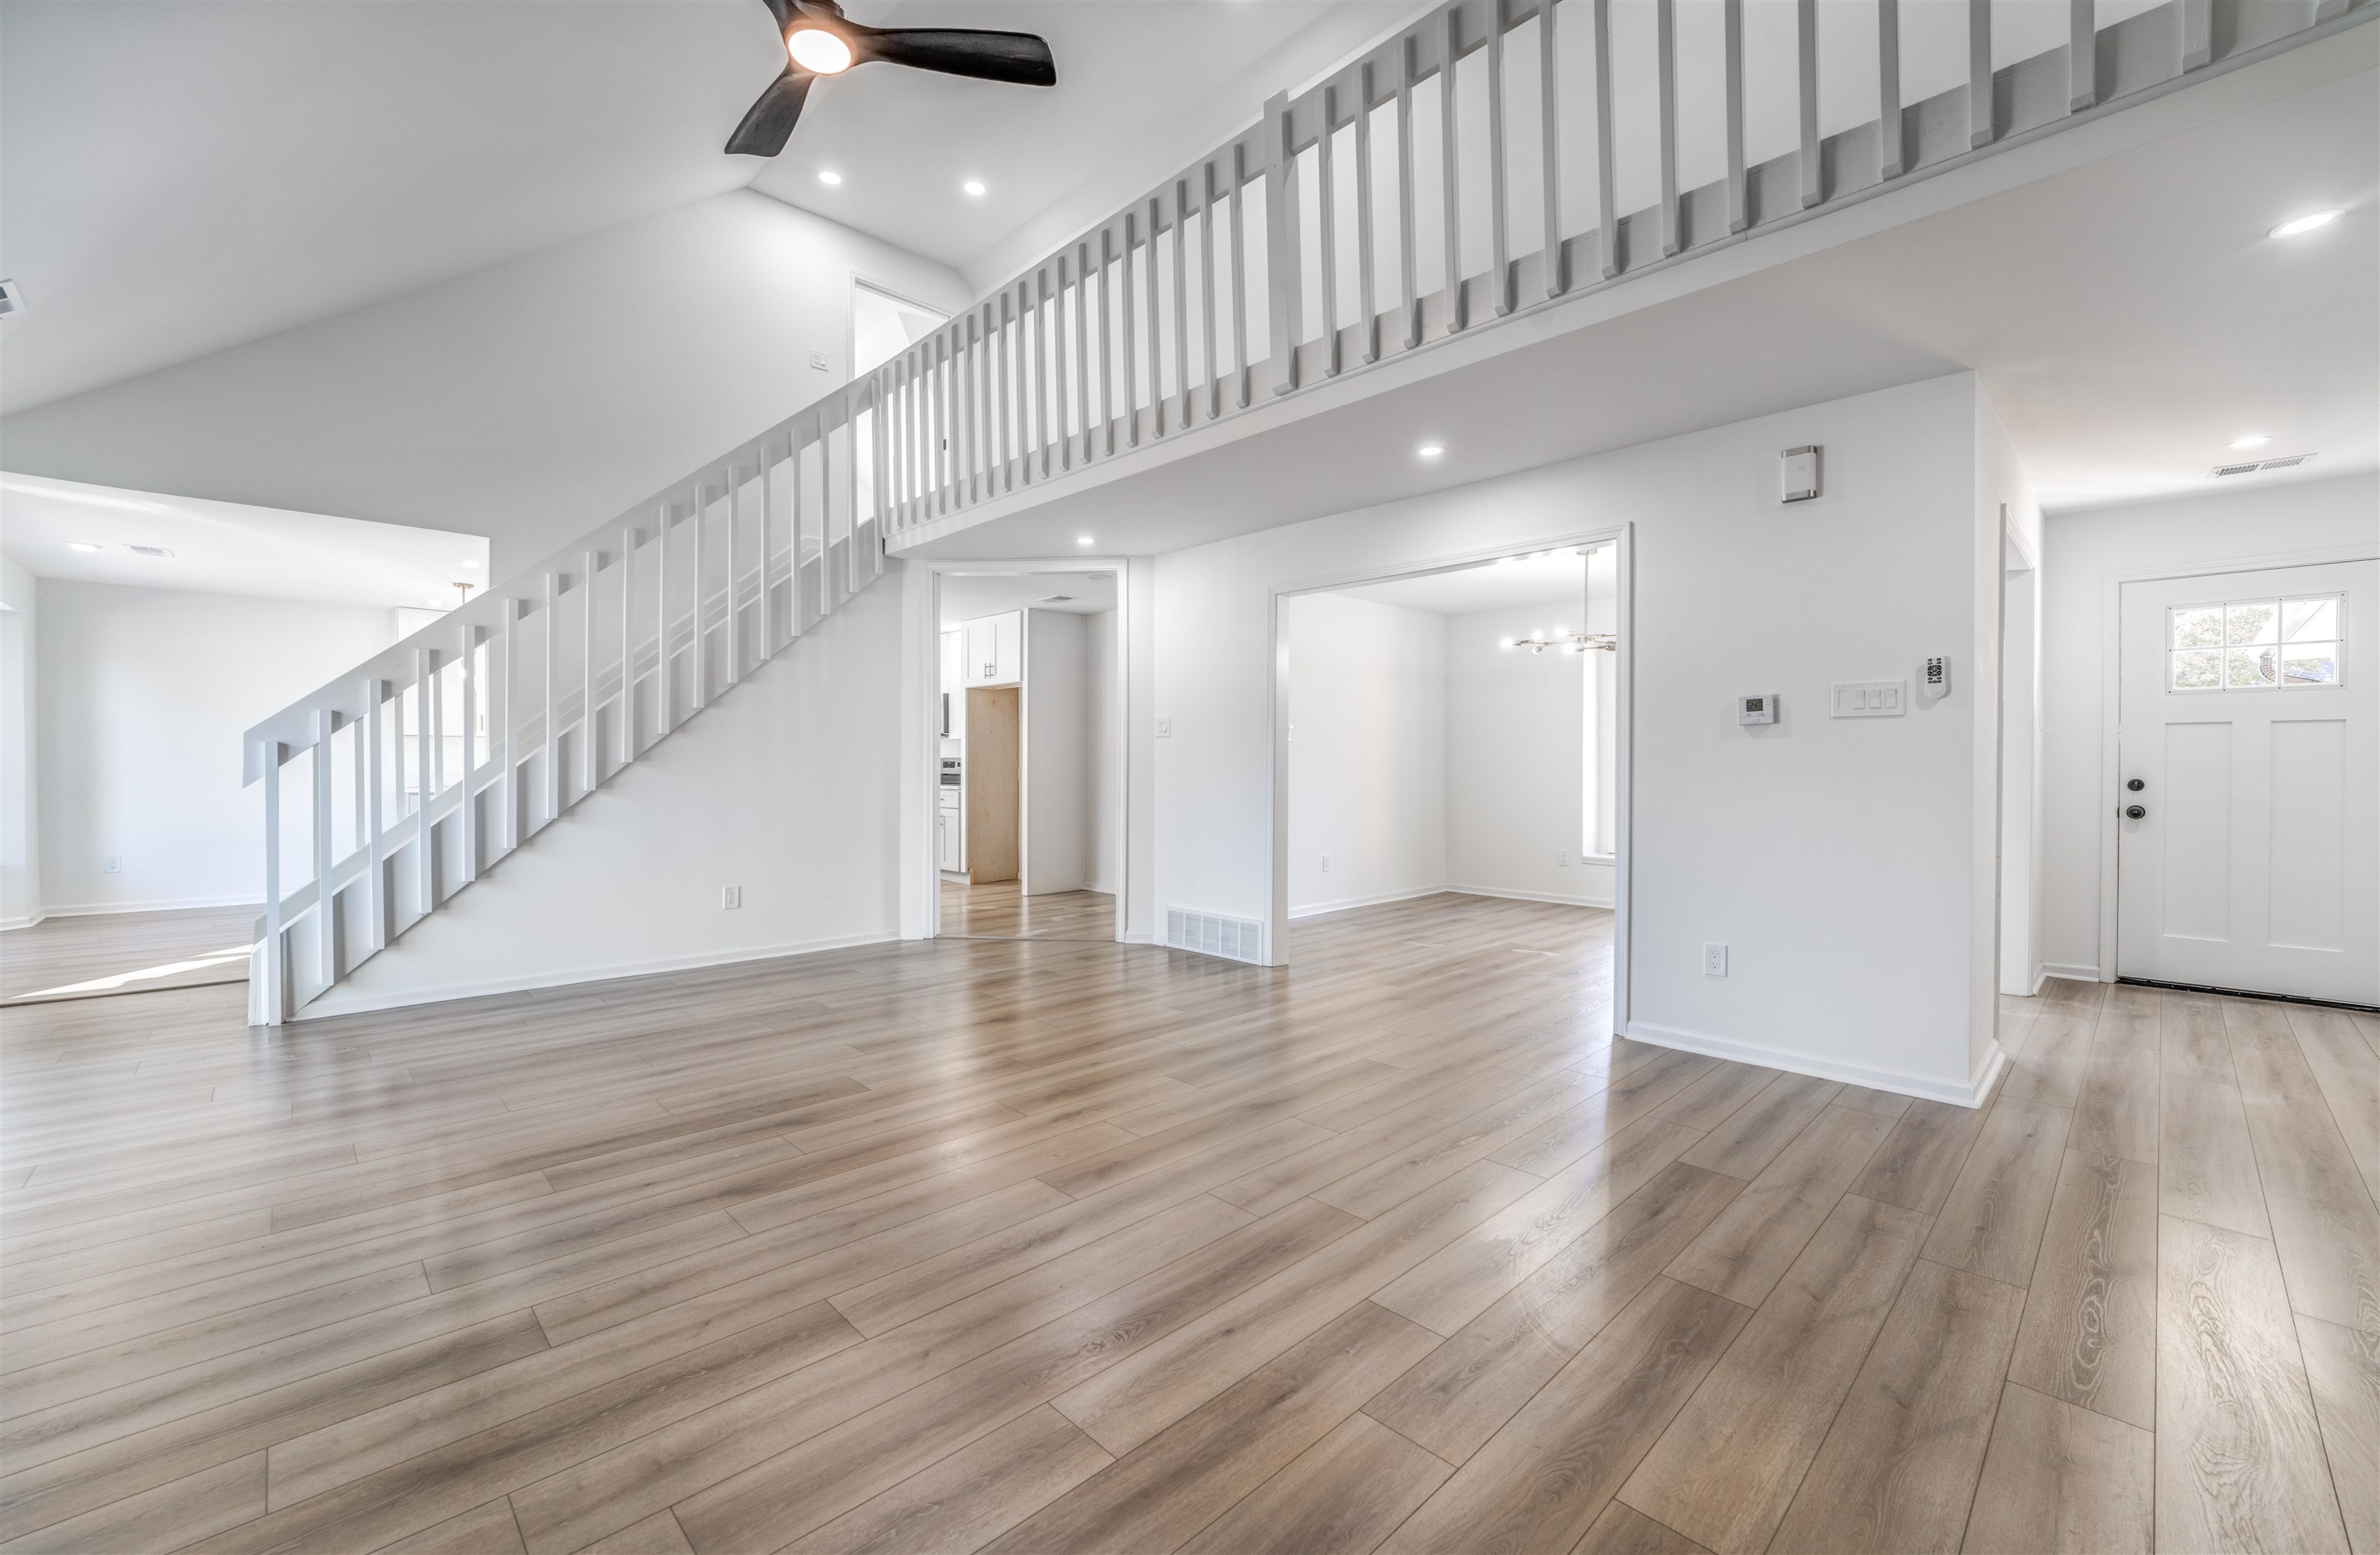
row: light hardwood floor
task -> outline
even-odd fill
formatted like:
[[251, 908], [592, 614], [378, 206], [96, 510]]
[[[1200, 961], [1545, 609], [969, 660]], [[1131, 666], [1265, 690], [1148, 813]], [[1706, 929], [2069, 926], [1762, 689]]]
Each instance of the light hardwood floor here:
[[249, 1032], [235, 987], [14, 1009], [6, 1015], [0, 1517], [7, 1551], [1548, 1551], [2380, 1549], [2380, 1025], [2342, 1014], [2069, 984], [2013, 1006], [2014, 1073], [1980, 1113], [1609, 1039], [1609, 914], [1449, 896], [1300, 922], [1286, 970], [1075, 941], [950, 939]]
[[941, 932], [944, 937], [964, 938], [1083, 940], [1112, 942], [1116, 940], [1115, 896], [1086, 890], [1024, 896], [1020, 881], [977, 884], [944, 879], [941, 883]]
[[[126, 989], [140, 990], [245, 981], [249, 971], [245, 954], [226, 954], [249, 943], [261, 905], [52, 917], [31, 927], [0, 932], [0, 1002], [12, 1002], [30, 997], [56, 998], [112, 995]], [[119, 987], [80, 986], [123, 978]]]

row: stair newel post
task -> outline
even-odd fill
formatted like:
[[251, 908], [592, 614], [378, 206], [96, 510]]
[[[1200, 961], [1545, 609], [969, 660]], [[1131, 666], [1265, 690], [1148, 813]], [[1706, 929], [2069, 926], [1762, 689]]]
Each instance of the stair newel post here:
[[507, 851], [519, 846], [519, 800], [515, 735], [516, 627], [519, 604], [508, 589], [500, 596], [498, 625], [492, 668], [492, 686], [488, 693], [491, 729], [489, 759], [496, 764], [502, 819], [491, 844]]
[[480, 754], [477, 732], [480, 688], [477, 676], [479, 627], [466, 625], [461, 633], [461, 731], [462, 749], [460, 783], [459, 828], [461, 855], [460, 883], [468, 883], [477, 878], [480, 861], [480, 832], [477, 776]]
[[597, 662], [596, 648], [599, 581], [601, 560], [601, 551], [590, 548], [585, 552], [582, 604], [582, 677], [584, 688], [580, 749], [580, 770], [582, 795], [593, 793], [600, 774]]
[[698, 478], [694, 481], [692, 492], [693, 559], [692, 565], [693, 601], [692, 683], [689, 713], [701, 711], [707, 704], [708, 686], [707, 541], [707, 497], [703, 481]]
[[286, 1014], [285, 893], [282, 877], [280, 779], [287, 747], [279, 741], [260, 743], [263, 788], [264, 864], [266, 893], [263, 979], [263, 1024], [273, 1027], [284, 1023]]
[[759, 587], [760, 591], [761, 634], [759, 662], [765, 662], [776, 652], [775, 616], [772, 583], [772, 532], [774, 517], [773, 447], [761, 450], [759, 476], [760, 501]]
[[619, 745], [619, 765], [624, 768], [635, 760], [637, 754], [633, 621], [634, 562], [639, 535], [632, 524], [623, 528], [618, 566], [620, 575], [620, 644], [619, 669], [621, 701]]
[[542, 608], [543, 689], [540, 788], [542, 796], [543, 824], [550, 824], [560, 817], [561, 776], [559, 759], [560, 703], [556, 660], [561, 639], [556, 626], [562, 576], [551, 569], [544, 574]]
[[365, 719], [358, 766], [365, 775], [360, 786], [365, 846], [368, 852], [368, 954], [384, 949], [389, 942], [385, 864], [383, 791], [385, 786], [382, 711], [388, 683], [375, 676], [364, 681]]
[[741, 575], [741, 490], [738, 468], [731, 465], [725, 472], [725, 505], [727, 520], [727, 684], [730, 687], [739, 683], [744, 672], [740, 582]]
[[674, 516], [672, 504], [664, 502], [659, 509], [656, 544], [657, 699], [656, 742], [667, 736], [674, 727], [675, 702], [670, 621], [670, 561]]
[[432, 694], [433, 651], [426, 647], [415, 650], [417, 707], [416, 728], [416, 777], [418, 798], [416, 816], [417, 900], [419, 916], [426, 917], [435, 908], [435, 842], [431, 810], [434, 752], [438, 724]]
[[317, 969], [325, 989], [336, 981], [336, 901], [333, 875], [333, 742], [338, 717], [334, 710], [319, 709], [315, 711], [312, 771], [312, 833], [317, 943]]

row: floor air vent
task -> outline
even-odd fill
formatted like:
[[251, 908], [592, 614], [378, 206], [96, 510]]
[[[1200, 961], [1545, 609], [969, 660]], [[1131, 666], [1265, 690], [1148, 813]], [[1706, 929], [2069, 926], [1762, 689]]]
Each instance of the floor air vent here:
[[1168, 909], [1166, 944], [1170, 947], [1255, 964], [1262, 962], [1261, 926], [1259, 922], [1175, 909]]

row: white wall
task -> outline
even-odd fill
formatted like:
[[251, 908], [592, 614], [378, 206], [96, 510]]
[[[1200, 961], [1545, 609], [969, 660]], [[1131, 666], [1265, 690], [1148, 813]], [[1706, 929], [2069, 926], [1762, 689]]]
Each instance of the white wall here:
[[[1289, 910], [1294, 917], [1444, 890], [1447, 877], [1445, 617], [1324, 592], [1285, 599], [1281, 612], [1289, 671]], [[1196, 901], [1169, 897], [1168, 905], [1196, 906]]]
[[2107, 720], [2113, 711], [2103, 703], [2108, 577], [2120, 572], [2216, 570], [2236, 562], [2271, 560], [2350, 548], [2380, 553], [2380, 478], [2363, 475], [2052, 516], [2046, 520], [2043, 578], [2043, 957], [2050, 974], [2089, 978], [2114, 975], [2102, 960], [2099, 937], [2104, 892], [2113, 889], [2101, 876], [2101, 818], [2113, 792], [2101, 769]]
[[1123, 798], [1117, 698], [1119, 664], [1118, 612], [1110, 611], [1085, 617], [1087, 656], [1087, 722], [1089, 820], [1088, 889], [1110, 893], [1117, 892], [1122, 878], [1118, 831]]
[[[1824, 716], [1831, 680], [1913, 676], [1928, 652], [1971, 659], [1995, 628], [1977, 619], [1977, 385], [1964, 374], [1841, 400], [1160, 557], [1154, 714], [1171, 720], [1172, 737], [1158, 740], [1157, 903], [1269, 919], [1288, 905], [1270, 892], [1268, 607], [1272, 588], [1368, 566], [1417, 566], [1448, 556], [1541, 543], [1625, 522], [1635, 525], [1630, 1031], [1661, 1040], [1924, 1094], [1967, 1099], [1974, 1082], [1975, 986], [1989, 991], [1992, 967], [1975, 965], [1977, 895], [1990, 908], [1989, 793], [1976, 789], [1979, 675], [1963, 677], [1945, 702], [1895, 720], [1831, 722]], [[1776, 502], [1778, 452], [1805, 443], [1825, 446], [1827, 495], [1786, 509]], [[1756, 690], [1782, 696], [1782, 722], [1755, 732], [1733, 723], [1730, 697]], [[1703, 942], [1731, 945], [1730, 977], [1701, 976]]]
[[[881, 580], [686, 724], [302, 1012], [306, 1016], [778, 955], [898, 936], [902, 747], [902, 568]], [[741, 885], [743, 908], [722, 910], [721, 889]], [[923, 747], [915, 751], [918, 788], [925, 784]]]
[[1577, 617], [1578, 605], [1509, 608], [1445, 617], [1447, 880], [1454, 890], [1602, 906], [1613, 905], [1611, 867], [1583, 862], [1589, 675], [1610, 667], [1612, 655], [1514, 651], [1500, 647], [1505, 639]]
[[[492, 577], [505, 577], [816, 399], [847, 377], [853, 273], [951, 311], [971, 300], [956, 272], [760, 195], [741, 189], [0, 421], [11, 471], [483, 534], [492, 539]], [[810, 350], [825, 351], [830, 371], [809, 368]]]
[[[388, 609], [162, 590], [46, 579], [38, 582], [40, 850], [42, 905], [51, 914], [252, 903], [263, 900], [261, 786], [242, 787], [241, 733], [251, 724], [395, 640], [394, 613]], [[104, 857], [122, 856], [122, 872], [105, 873]]]
[[1062, 611], [1025, 610], [1022, 887], [1026, 895], [1084, 890], [1090, 878], [1090, 832], [1089, 664], [1085, 616]]
[[38, 725], [35, 711], [38, 694], [38, 581], [18, 564], [0, 557], [0, 928], [26, 927], [43, 917], [40, 877]]

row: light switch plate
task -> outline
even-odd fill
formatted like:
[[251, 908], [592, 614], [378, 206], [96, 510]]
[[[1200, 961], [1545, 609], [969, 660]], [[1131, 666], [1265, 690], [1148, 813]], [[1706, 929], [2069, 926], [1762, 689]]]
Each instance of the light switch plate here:
[[1815, 499], [1820, 494], [1820, 449], [1816, 444], [1783, 450], [1780, 456], [1780, 501], [1789, 504]]
[[812, 349], [809, 353], [809, 365], [814, 371], [830, 371], [828, 353], [821, 349]]
[[1908, 683], [1900, 679], [1871, 682], [1834, 683], [1831, 687], [1830, 716], [1838, 719], [1853, 718], [1900, 717], [1906, 712], [1909, 699]]

